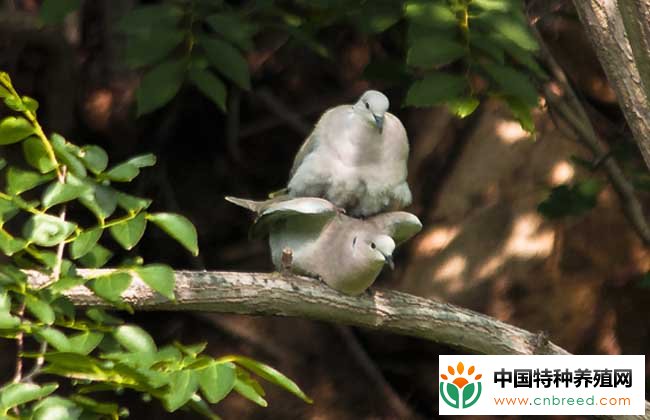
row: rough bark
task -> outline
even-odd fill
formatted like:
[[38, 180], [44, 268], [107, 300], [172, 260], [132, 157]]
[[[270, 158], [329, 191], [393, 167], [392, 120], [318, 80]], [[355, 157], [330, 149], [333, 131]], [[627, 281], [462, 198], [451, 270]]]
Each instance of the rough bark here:
[[[123, 299], [137, 310], [202, 311], [255, 315], [287, 316], [356, 326], [425, 339], [478, 354], [569, 354], [567, 351], [549, 341], [544, 333], [535, 334], [479, 313], [446, 303], [389, 290], [375, 290], [357, 297], [346, 296], [313, 279], [303, 277], [282, 275], [277, 273], [264, 273], [176, 271], [175, 302], [171, 302], [136, 279], [122, 295]], [[76, 306], [111, 307], [83, 285], [67, 290], [66, 294]], [[37, 288], [50, 282], [49, 276], [36, 272], [29, 272], [30, 286]], [[112, 271], [107, 269], [95, 270], [79, 270], [82, 276], [95, 277]], [[631, 418], [650, 419], [650, 403], [646, 402], [646, 416], [605, 417], [610, 418]]]
[[643, 1], [633, 0], [574, 0], [574, 5], [599, 58], [604, 70], [616, 93], [624, 114], [647, 165], [650, 169], [650, 60], [647, 47], [650, 43], [650, 30], [648, 21], [643, 19], [650, 13], [649, 8]]

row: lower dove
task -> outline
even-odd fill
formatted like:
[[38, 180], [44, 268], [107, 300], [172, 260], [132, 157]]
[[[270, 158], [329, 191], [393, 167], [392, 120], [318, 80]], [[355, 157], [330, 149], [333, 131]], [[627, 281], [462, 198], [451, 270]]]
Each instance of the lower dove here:
[[[343, 213], [333, 204], [326, 200], [318, 198], [289, 198], [261, 201], [246, 200], [233, 197], [226, 197], [227, 201], [252, 211], [257, 216], [251, 230], [251, 237], [260, 237], [268, 234], [273, 263], [279, 271], [289, 270], [294, 273], [319, 278], [331, 287], [347, 295], [358, 295], [370, 287], [386, 264], [393, 266], [393, 252], [396, 246], [407, 240], [421, 230], [422, 224], [415, 215], [405, 212], [391, 212], [378, 215], [364, 220], [352, 218]], [[291, 261], [285, 261], [289, 254]]]

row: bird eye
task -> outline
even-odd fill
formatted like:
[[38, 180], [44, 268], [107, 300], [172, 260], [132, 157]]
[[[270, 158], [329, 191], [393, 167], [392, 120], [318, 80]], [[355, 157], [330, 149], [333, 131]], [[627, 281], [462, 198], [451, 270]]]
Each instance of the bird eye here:
[[369, 103], [367, 102], [365, 102], [365, 105], [367, 109], [370, 109]]
[[376, 248], [376, 244], [374, 243], [375, 242], [371, 243], [371, 248], [374, 249]]

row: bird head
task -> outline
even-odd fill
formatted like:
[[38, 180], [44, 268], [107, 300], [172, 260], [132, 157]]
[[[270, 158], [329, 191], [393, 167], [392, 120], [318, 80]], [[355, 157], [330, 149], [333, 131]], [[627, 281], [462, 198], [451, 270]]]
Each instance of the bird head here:
[[366, 232], [361, 232], [353, 238], [353, 247], [362, 254], [364, 258], [375, 263], [388, 264], [392, 270], [394, 267], [393, 258], [392, 254], [396, 246], [395, 242], [390, 236], [381, 234], [374, 234]]
[[354, 110], [360, 115], [371, 123], [376, 126], [379, 131], [382, 132], [383, 128], [385, 114], [389, 107], [389, 99], [382, 93], [375, 90], [369, 90], [363, 94], [354, 106]]

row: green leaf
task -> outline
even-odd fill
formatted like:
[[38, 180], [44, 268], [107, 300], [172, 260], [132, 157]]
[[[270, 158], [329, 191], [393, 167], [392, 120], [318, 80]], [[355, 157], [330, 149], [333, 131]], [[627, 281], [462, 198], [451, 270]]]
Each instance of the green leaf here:
[[63, 184], [57, 181], [48, 186], [44, 192], [41, 200], [42, 206], [46, 209], [59, 204], [73, 200], [78, 198], [90, 189], [84, 185], [75, 185], [67, 183]]
[[481, 63], [481, 65], [492, 79], [493, 79], [505, 94], [513, 97], [518, 98], [530, 107], [536, 107], [538, 100], [538, 94], [537, 90], [526, 74], [520, 72], [509, 66], [504, 66], [492, 63]]
[[81, 148], [80, 158], [85, 165], [89, 170], [95, 174], [99, 174], [105, 170], [108, 164], [108, 156], [104, 149], [98, 146], [94, 145], [87, 145]]
[[153, 353], [157, 352], [157, 347], [152, 337], [143, 329], [135, 325], [121, 325], [114, 330], [113, 336], [119, 343], [121, 345], [130, 352], [135, 353]]
[[169, 213], [154, 213], [147, 215], [147, 219], [157, 225], [187, 249], [195, 256], [199, 254], [197, 233], [193, 224], [185, 217], [177, 214]]
[[518, 121], [523, 129], [531, 133], [535, 133], [535, 126], [533, 118], [531, 111], [531, 106], [525, 103], [518, 98], [508, 97], [504, 97], [505, 100], [509, 108], [513, 115]]
[[130, 250], [139, 242], [143, 235], [146, 227], [147, 222], [143, 213], [140, 213], [132, 219], [126, 221], [112, 226], [109, 229], [112, 236], [125, 250]]
[[50, 327], [40, 328], [35, 332], [36, 336], [40, 338], [45, 341], [59, 351], [66, 352], [71, 350], [71, 344], [68, 338], [62, 332], [57, 329]]
[[0, 197], [0, 225], [5, 222], [11, 220], [19, 211], [18, 207], [11, 201]]
[[455, 13], [446, 5], [441, 2], [437, 3], [427, 0], [411, 0], [406, 2], [405, 7], [405, 16], [410, 23], [414, 23], [423, 26], [435, 28], [451, 29], [457, 26], [457, 19]]
[[[117, 419], [119, 417], [127, 417], [120, 410], [118, 404], [112, 403], [103, 403], [83, 395], [76, 394], [71, 396], [71, 400], [80, 406], [84, 407], [85, 410], [98, 414], [102, 414], [108, 416], [113, 419]], [[95, 417], [91, 417], [94, 419]]]
[[93, 228], [95, 229], [84, 230], [72, 243], [70, 249], [70, 254], [73, 259], [77, 259], [82, 257], [88, 253], [95, 245], [101, 237], [103, 232], [103, 228]]
[[226, 98], [227, 90], [225, 84], [216, 76], [208, 70], [195, 67], [192, 67], [189, 72], [189, 79], [202, 93], [216, 104], [222, 111], [226, 112]]
[[227, 78], [231, 80], [241, 88], [245, 90], [250, 90], [251, 86], [248, 64], [246, 60], [239, 51], [229, 44], [221, 40], [210, 38], [201, 38], [199, 42], [205, 52], [209, 62], [215, 69]]
[[7, 97], [13, 96], [9, 91], [0, 84], [0, 99], [3, 99]]
[[117, 206], [117, 195], [115, 189], [98, 184], [93, 183], [89, 184], [92, 188], [82, 195], [79, 199], [80, 202], [94, 214], [99, 220], [103, 221], [111, 215], [112, 215]]
[[46, 384], [42, 386], [29, 383], [12, 383], [1, 388], [0, 389], [0, 411], [6, 413], [9, 409], [46, 396], [52, 393], [58, 388], [58, 384]]
[[100, 324], [113, 325], [119, 325], [124, 324], [122, 320], [107, 313], [105, 310], [97, 308], [93, 308], [86, 311], [86, 316], [90, 319]]
[[197, 370], [200, 388], [207, 401], [213, 404], [217, 403], [227, 396], [232, 390], [234, 386], [236, 377], [235, 372], [235, 365], [231, 363], [217, 363], [213, 362], [208, 367]]
[[238, 378], [237, 378], [233, 387], [235, 391], [247, 399], [263, 407], [267, 407], [268, 405], [267, 401], [257, 391], [254, 386], [249, 383], [245, 382]]
[[446, 105], [450, 112], [460, 118], [464, 118], [472, 114], [476, 109], [480, 103], [479, 100], [474, 97], [463, 97], [454, 99], [447, 101]]
[[168, 56], [185, 38], [186, 34], [176, 29], [158, 28], [152, 26], [152, 30], [135, 35], [130, 37], [128, 42], [125, 47], [125, 61], [127, 65], [133, 68], [138, 68], [153, 65]]
[[217, 33], [228, 41], [235, 45], [242, 50], [249, 51], [253, 49], [252, 37], [258, 30], [258, 26], [247, 22], [243, 20], [237, 15], [230, 13], [221, 13], [211, 15], [205, 18], [206, 23]]
[[146, 154], [134, 157], [122, 163], [117, 165], [108, 171], [104, 176], [108, 179], [119, 182], [129, 182], [139, 175], [141, 168], [153, 166], [156, 162], [156, 157], [152, 154]]
[[152, 202], [151, 200], [134, 196], [118, 191], [117, 194], [117, 204], [126, 211], [132, 213], [136, 213], [148, 208]]
[[59, 294], [64, 292], [72, 288], [85, 284], [87, 280], [86, 278], [78, 276], [67, 276], [61, 278], [55, 283], [48, 287], [48, 290], [55, 294]]
[[23, 228], [23, 236], [29, 241], [41, 246], [49, 247], [54, 246], [66, 239], [76, 228], [75, 224], [62, 220], [57, 217], [46, 214], [37, 214], [32, 216], [26, 223]]
[[66, 16], [68, 14], [75, 10], [79, 9], [81, 4], [81, 0], [44, 0], [44, 1], [39, 11], [40, 18], [47, 24], [57, 24], [62, 22]]
[[151, 153], [140, 155], [130, 158], [127, 162], [139, 168], [150, 167], [155, 165], [157, 160], [155, 155]]
[[34, 413], [33, 420], [77, 420], [81, 415], [83, 410], [70, 400], [55, 396], [51, 396], [41, 401], [34, 405]]
[[91, 280], [86, 283], [86, 287], [93, 291], [96, 295], [112, 303], [117, 304], [122, 303], [121, 295], [130, 285], [132, 281], [132, 278], [130, 274], [123, 272], [113, 272], [111, 273]]
[[578, 182], [572, 185], [564, 184], [556, 187], [551, 190], [551, 194], [541, 203], [538, 206], [538, 211], [547, 218], [552, 219], [556, 219], [571, 216], [578, 216], [582, 215], [596, 206], [598, 197], [604, 185], [599, 181], [595, 179], [589, 179], [587, 180]]
[[25, 248], [27, 244], [24, 240], [18, 238], [14, 238], [10, 236], [7, 232], [0, 228], [0, 249], [5, 255], [10, 256], [21, 250]]
[[431, 35], [424, 38], [420, 38], [414, 43], [410, 45], [407, 57], [407, 64], [417, 67], [430, 68], [445, 65], [464, 57], [468, 52], [461, 43], [441, 37]]
[[[493, 38], [478, 30], [474, 30], [469, 33], [470, 47], [479, 50], [500, 64], [504, 64], [505, 60], [504, 51], [500, 44], [496, 42]], [[475, 51], [471, 52], [475, 54]]]
[[175, 277], [173, 270], [168, 266], [160, 264], [153, 264], [134, 269], [135, 272], [141, 280], [154, 290], [171, 300], [175, 299], [174, 293]]
[[31, 136], [22, 143], [23, 151], [26, 160], [28, 164], [36, 169], [43, 174], [50, 172], [56, 168], [56, 166], [52, 161], [46, 151], [41, 140], [37, 137]]
[[8, 313], [11, 309], [11, 298], [6, 290], [0, 289], [0, 313]]
[[14, 195], [20, 194], [50, 180], [54, 177], [52, 174], [44, 175], [31, 171], [28, 171], [13, 167], [9, 167], [7, 171], [7, 193]]
[[130, 34], [140, 34], [144, 32], [150, 31], [155, 27], [167, 29], [172, 29], [178, 24], [183, 14], [179, 8], [168, 3], [164, 4], [142, 6], [134, 9], [129, 13], [119, 20], [116, 26], [119, 31]]
[[114, 255], [111, 251], [101, 245], [95, 244], [84, 256], [80, 257], [79, 261], [84, 267], [91, 268], [99, 268], [104, 266], [110, 259]]
[[535, 39], [529, 30], [526, 22], [517, 18], [511, 14], [490, 14], [490, 22], [493, 28], [499, 32], [507, 39], [522, 49], [529, 51], [538, 51], [538, 45]]
[[22, 117], [17, 117], [9, 116], [0, 121], [0, 145], [6, 145], [18, 142], [26, 138], [34, 133], [34, 128], [29, 121]]
[[198, 375], [193, 371], [187, 370], [170, 373], [170, 385], [168, 393], [164, 396], [164, 404], [167, 411], [172, 412], [186, 404], [198, 389]]
[[27, 310], [39, 320], [45, 324], [50, 325], [54, 322], [55, 318], [55, 313], [50, 304], [32, 295], [25, 295], [25, 303]]
[[98, 332], [91, 331], [87, 331], [69, 337], [69, 341], [71, 346], [70, 351], [81, 354], [88, 355], [99, 345], [103, 338], [105, 334]]
[[0, 330], [10, 330], [15, 329], [21, 324], [21, 320], [19, 317], [13, 316], [8, 313], [0, 313]]
[[428, 74], [424, 79], [414, 82], [407, 93], [406, 104], [410, 106], [423, 107], [438, 105], [462, 97], [467, 89], [467, 80], [463, 77], [439, 72]]
[[228, 356], [227, 358], [248, 369], [252, 372], [266, 380], [274, 384], [279, 386], [309, 403], [314, 402], [299, 387], [296, 383], [275, 369], [265, 364], [249, 358], [241, 356]]
[[87, 171], [82, 161], [71, 151], [77, 147], [67, 142], [61, 135], [54, 133], [50, 136], [51, 138], [52, 146], [56, 155], [61, 161], [61, 162], [67, 166], [69, 172], [82, 179], [87, 176]]
[[185, 71], [185, 65], [184, 61], [167, 60], [156, 66], [144, 75], [136, 92], [137, 114], [139, 116], [149, 113], [158, 109], [165, 105], [174, 98], [180, 89], [183, 82]]
[[514, 6], [513, 0], [472, 0], [470, 4], [471, 7], [475, 7], [482, 10], [486, 11], [499, 12], [508, 12], [512, 10]]

